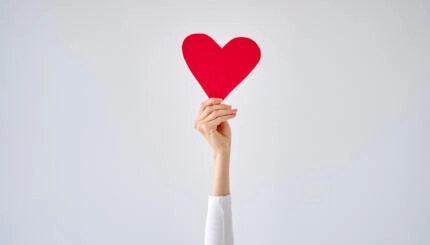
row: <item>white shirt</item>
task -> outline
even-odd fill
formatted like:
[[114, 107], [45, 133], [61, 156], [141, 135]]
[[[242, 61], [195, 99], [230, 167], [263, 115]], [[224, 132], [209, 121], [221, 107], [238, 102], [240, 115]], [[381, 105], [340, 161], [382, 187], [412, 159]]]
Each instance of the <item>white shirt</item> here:
[[231, 198], [230, 194], [225, 196], [209, 196], [208, 203], [208, 209], [206, 221], [205, 236], [205, 245], [233, 245], [233, 236], [232, 221], [231, 202]]

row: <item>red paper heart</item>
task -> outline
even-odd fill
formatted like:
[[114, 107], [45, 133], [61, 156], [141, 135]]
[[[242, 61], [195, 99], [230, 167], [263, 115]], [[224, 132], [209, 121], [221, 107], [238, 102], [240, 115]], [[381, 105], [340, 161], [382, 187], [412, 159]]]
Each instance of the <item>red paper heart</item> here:
[[252, 71], [259, 61], [261, 54], [259, 47], [253, 40], [243, 37], [237, 37], [231, 40], [222, 48], [210, 37], [204, 34], [192, 34], [184, 39], [182, 46], [183, 55], [186, 62], [192, 73], [199, 83], [209, 98], [220, 98], [224, 99], [235, 87], [241, 83], [244, 78]]

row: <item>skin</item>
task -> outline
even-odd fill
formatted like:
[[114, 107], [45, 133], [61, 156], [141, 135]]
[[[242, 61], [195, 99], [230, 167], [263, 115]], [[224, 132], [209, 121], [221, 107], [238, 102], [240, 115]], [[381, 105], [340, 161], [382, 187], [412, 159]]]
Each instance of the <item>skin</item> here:
[[236, 116], [237, 110], [228, 105], [222, 103], [223, 99], [211, 98], [201, 103], [201, 104], [194, 126], [204, 137], [211, 147], [213, 151], [214, 168], [211, 195], [216, 196], [224, 196], [230, 194], [229, 171], [231, 143], [231, 130], [228, 121]]

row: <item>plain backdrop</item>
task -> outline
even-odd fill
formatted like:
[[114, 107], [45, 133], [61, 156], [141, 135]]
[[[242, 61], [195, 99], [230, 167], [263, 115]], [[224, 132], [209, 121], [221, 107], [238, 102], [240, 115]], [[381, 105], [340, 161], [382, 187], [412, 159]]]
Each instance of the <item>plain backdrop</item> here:
[[200, 103], [207, 98], [182, 59], [181, 45], [184, 38], [191, 33], [207, 33], [221, 45], [238, 36], [250, 37], [259, 44], [263, 56], [254, 71], [225, 100], [238, 109], [238, 116], [231, 121], [233, 136], [231, 167], [231, 185], [235, 241], [237, 245], [285, 244], [298, 245], [325, 244], [329, 245], [430, 244], [430, 2], [423, 0], [384, 1], [298, 0], [276, 1], [147, 1], [143, 0], [27, 1], [0, 0], [0, 245], [114, 244], [195, 245], [203, 244], [203, 233], [212, 173], [212, 153], [203, 138], [192, 126]]

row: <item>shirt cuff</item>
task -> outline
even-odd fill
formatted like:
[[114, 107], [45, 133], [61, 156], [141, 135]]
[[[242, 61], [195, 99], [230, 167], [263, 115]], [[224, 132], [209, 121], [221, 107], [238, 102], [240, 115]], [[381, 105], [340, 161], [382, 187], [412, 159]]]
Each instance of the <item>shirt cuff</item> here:
[[222, 196], [217, 196], [209, 195], [209, 204], [217, 205], [221, 205], [222, 207], [231, 206], [231, 196], [229, 193], [228, 195]]

